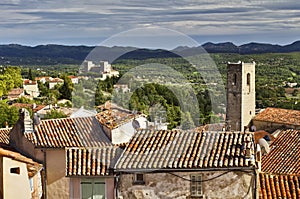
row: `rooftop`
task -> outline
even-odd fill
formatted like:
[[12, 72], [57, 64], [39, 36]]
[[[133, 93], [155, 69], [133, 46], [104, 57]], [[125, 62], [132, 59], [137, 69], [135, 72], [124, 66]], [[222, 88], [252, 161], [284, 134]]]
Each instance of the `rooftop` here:
[[116, 170], [155, 169], [195, 169], [241, 167], [252, 167], [253, 162], [249, 158], [253, 156], [254, 150], [253, 137], [253, 133], [233, 132], [199, 132], [179, 131], [175, 130], [171, 131], [167, 130], [154, 131], [150, 130], [139, 130], [130, 141], [125, 150], [122, 154], [116, 166]]
[[[110, 129], [114, 129], [125, 123], [126, 123], [134, 119], [136, 116], [135, 114], [131, 113], [132, 112], [121, 107], [118, 107], [114, 105], [112, 105], [107, 109], [103, 110], [96, 115], [96, 117], [102, 125], [103, 125]], [[140, 117], [140, 115], [137, 116]]]
[[115, 146], [105, 146], [107, 147], [91, 148], [70, 148], [66, 149], [66, 176], [100, 176], [111, 175], [114, 165], [119, 157], [121, 153], [121, 149]]
[[36, 162], [29, 158], [24, 156], [19, 153], [14, 151], [15, 150], [3, 149], [5, 148], [0, 148], [0, 156], [2, 156], [10, 158], [10, 159], [25, 163], [26, 163], [27, 167], [28, 175], [30, 177], [34, 176], [42, 167], [42, 165]]
[[13, 88], [12, 90], [8, 92], [8, 96], [18, 96], [24, 92], [24, 89], [22, 88]]
[[283, 109], [279, 108], [266, 108], [266, 109], [259, 113], [254, 117], [254, 120], [261, 121], [271, 122], [276, 123], [291, 125], [300, 125], [300, 111], [296, 110]]
[[27, 79], [24, 79], [23, 81], [23, 85], [36, 85], [37, 83], [38, 82]]
[[289, 130], [283, 130], [279, 133], [278, 137], [274, 140], [270, 146], [270, 152], [266, 155], [262, 157], [262, 171], [275, 174], [295, 174], [300, 175], [300, 165], [299, 167], [300, 159], [300, 130], [287, 129]]
[[28, 108], [33, 110], [33, 112], [35, 112], [39, 111], [45, 107], [47, 106], [43, 105], [38, 105], [23, 103], [15, 103], [11, 105], [14, 106], [18, 108], [25, 108], [29, 109]]
[[260, 183], [259, 197], [260, 199], [279, 198], [283, 198], [281, 199], [288, 198], [294, 198], [292, 199], [300, 198], [300, 176], [292, 175], [277, 175], [264, 173], [260, 173], [259, 176], [259, 185]]
[[40, 124], [35, 127], [35, 132], [26, 132], [25, 137], [30, 141], [37, 147], [53, 148], [76, 147], [100, 147], [108, 145], [111, 145], [111, 143], [102, 130], [101, 126], [95, 117], [83, 117], [79, 118], [65, 118], [45, 120], [41, 120]]
[[0, 128], [0, 144], [3, 144], [8, 145], [9, 143], [9, 135], [11, 128]]

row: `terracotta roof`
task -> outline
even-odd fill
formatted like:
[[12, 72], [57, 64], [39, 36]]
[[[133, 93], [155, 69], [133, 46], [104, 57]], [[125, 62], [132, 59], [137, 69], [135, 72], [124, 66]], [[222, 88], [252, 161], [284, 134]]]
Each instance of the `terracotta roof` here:
[[30, 79], [27, 79], [23, 80], [23, 85], [35, 85], [38, 83], [36, 81], [28, 80]]
[[264, 173], [260, 173], [259, 176], [259, 182], [260, 186], [259, 193], [259, 198], [262, 199], [293, 199], [299, 199], [300, 197], [300, 176], [290, 175], [277, 175]]
[[24, 89], [22, 88], [13, 88], [12, 90], [8, 92], [8, 97], [19, 97], [24, 91]]
[[4, 144], [8, 145], [9, 143], [9, 135], [11, 128], [0, 128], [0, 144]]
[[296, 110], [283, 109], [279, 108], [266, 108], [266, 109], [259, 113], [254, 117], [254, 120], [270, 122], [283, 124], [296, 125], [300, 125], [300, 111]]
[[38, 147], [54, 148], [73, 147], [99, 147], [109, 145], [111, 145], [111, 143], [102, 130], [101, 126], [95, 117], [83, 117], [81, 118], [65, 118], [46, 120], [42, 120], [38, 126], [35, 126], [35, 131], [31, 132], [25, 133], [25, 137], [34, 144]]
[[44, 108], [45, 107], [47, 106], [43, 105], [36, 105], [34, 109], [33, 106], [34, 106], [33, 104], [19, 103], [15, 103], [11, 105], [14, 106], [18, 108], [28, 108], [33, 109], [33, 112], [36, 112]]
[[106, 126], [107, 128], [112, 129], [119, 127], [119, 126], [132, 120], [135, 118], [135, 115], [133, 114], [128, 110], [121, 108], [120, 108], [115, 107], [110, 109], [102, 111], [96, 115], [96, 117], [102, 125]]
[[121, 153], [121, 149], [117, 147], [111, 146], [95, 148], [72, 148], [66, 149], [66, 176], [99, 176], [110, 175], [112, 174], [112, 170], [116, 161], [119, 157]]
[[274, 140], [270, 146], [271, 151], [266, 155], [262, 157], [262, 171], [270, 173], [281, 174], [296, 174], [300, 175], [300, 130], [287, 129], [289, 130], [283, 130], [279, 133], [278, 137]]
[[163, 130], [157, 131], [139, 130], [130, 141], [118, 162], [116, 166], [116, 170], [153, 169], [185, 169], [208, 168], [248, 167], [252, 166], [253, 162], [249, 160], [245, 155], [246, 150], [251, 157], [254, 154], [253, 133], [234, 132], [201, 132], [179, 131], [175, 130], [171, 131]]
[[11, 150], [0, 148], [0, 156], [4, 156], [12, 159], [18, 161], [26, 163], [28, 172], [28, 176], [31, 177], [35, 175], [42, 167], [42, 165], [36, 162], [31, 159], [24, 156], [19, 153], [12, 150]]

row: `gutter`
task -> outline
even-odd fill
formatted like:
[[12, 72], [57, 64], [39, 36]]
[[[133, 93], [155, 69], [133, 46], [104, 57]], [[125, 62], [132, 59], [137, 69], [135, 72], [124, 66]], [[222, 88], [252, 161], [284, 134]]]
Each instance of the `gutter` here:
[[44, 172], [43, 179], [44, 191], [43, 189], [44, 194], [42, 195], [44, 195], [44, 199], [47, 199], [47, 168], [46, 170], [47, 166], [46, 155], [46, 150], [44, 149], [41, 150], [44, 152]]
[[152, 173], [169, 172], [185, 172], [202, 171], [255, 171], [255, 166], [251, 167], [242, 167], [224, 168], [205, 168], [187, 169], [171, 169], [167, 168], [149, 169], [115, 169], [115, 172], [128, 173], [134, 173], [138, 172], [147, 173]]

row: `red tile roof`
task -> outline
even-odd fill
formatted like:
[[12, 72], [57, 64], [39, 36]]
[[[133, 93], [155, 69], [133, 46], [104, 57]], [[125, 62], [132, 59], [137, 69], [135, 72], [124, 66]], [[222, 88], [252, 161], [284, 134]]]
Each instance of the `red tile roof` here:
[[15, 98], [20, 96], [24, 91], [24, 89], [22, 88], [16, 88], [12, 89], [12, 90], [8, 92], [8, 98]]
[[299, 199], [300, 197], [300, 176], [292, 175], [277, 175], [264, 173], [260, 173], [259, 176], [259, 182], [260, 186], [259, 193], [259, 198], [262, 199], [286, 199], [284, 198], [293, 199]]
[[15, 103], [11, 105], [14, 106], [18, 108], [25, 108], [29, 109], [28, 108], [33, 110], [33, 112], [36, 112], [44, 108], [45, 107], [47, 106], [43, 105], [35, 105], [35, 108], [33, 108], [34, 106], [33, 104], [19, 103]]
[[172, 130], [174, 131], [161, 130], [159, 131], [139, 130], [130, 141], [125, 150], [122, 154], [116, 166], [116, 170], [153, 169], [185, 169], [208, 168], [248, 167], [252, 166], [253, 162], [246, 158], [245, 151], [247, 151], [252, 156], [254, 152], [253, 135], [252, 133], [235, 132], [198, 132], [180, 131]]
[[279, 108], [267, 108], [261, 112], [254, 117], [254, 120], [261, 121], [271, 122], [275, 123], [291, 125], [300, 125], [300, 111], [296, 110], [283, 109]]
[[11, 128], [0, 128], [0, 144], [4, 144], [8, 145], [9, 143], [9, 135]]
[[24, 79], [23, 81], [23, 85], [36, 85], [37, 83], [38, 82], [27, 79]]
[[81, 118], [66, 118], [46, 120], [42, 120], [38, 126], [35, 126], [35, 131], [33, 132], [25, 133], [25, 137], [30, 141], [37, 147], [55, 148], [74, 147], [99, 147], [108, 145], [112, 145], [111, 143], [102, 130], [101, 126], [95, 117], [83, 117]]
[[274, 140], [270, 146], [271, 151], [266, 155], [262, 157], [262, 171], [265, 172], [279, 174], [295, 174], [300, 175], [300, 130], [288, 129], [290, 130], [283, 130], [279, 133], [278, 137]]
[[115, 107], [110, 109], [102, 111], [96, 115], [96, 117], [102, 125], [103, 125], [110, 129], [114, 129], [125, 123], [126, 123], [134, 119], [135, 117], [135, 115], [130, 112], [131, 111], [124, 109]]
[[113, 146], [106, 146], [108, 147], [92, 148], [72, 148], [66, 149], [66, 176], [98, 176], [111, 175], [114, 165], [119, 157], [121, 153], [121, 149], [117, 147]]

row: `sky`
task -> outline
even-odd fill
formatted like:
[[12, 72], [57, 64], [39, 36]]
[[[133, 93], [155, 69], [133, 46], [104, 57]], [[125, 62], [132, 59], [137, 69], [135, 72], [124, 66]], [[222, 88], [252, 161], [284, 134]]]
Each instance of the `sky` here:
[[[268, 43], [285, 45], [300, 39], [300, 1], [296, 0], [214, 0], [182, 0], [178, 1], [172, 0], [93, 0], [2, 0], [0, 4], [0, 44], [8, 44], [12, 43], [32, 46], [44, 44], [84, 45], [95, 46], [114, 38], [123, 45], [138, 45], [143, 46], [142, 42], [137, 42], [141, 38], [151, 43], [154, 37], [157, 43], [168, 43], [168, 33], [187, 37], [192, 39], [197, 43], [202, 44], [208, 42], [232, 42], [237, 45], [253, 42]], [[122, 42], [128, 40], [128, 33], [130, 37], [130, 43]], [[126, 37], [120, 36], [127, 33]], [[177, 45], [173, 43], [172, 47]]]

